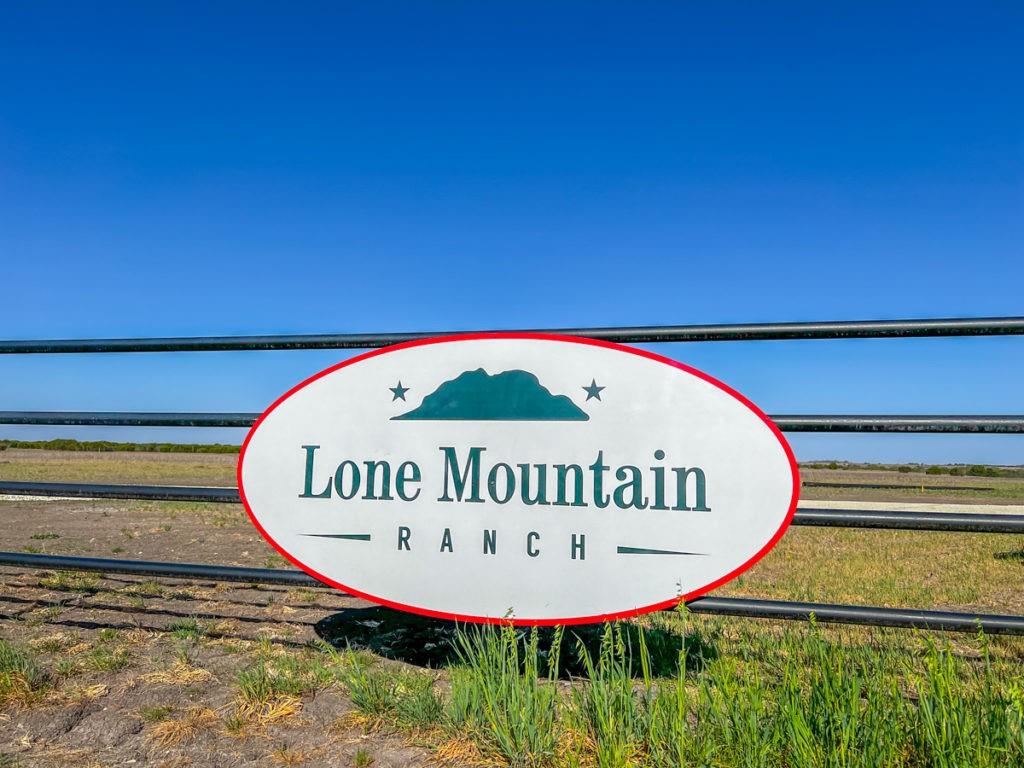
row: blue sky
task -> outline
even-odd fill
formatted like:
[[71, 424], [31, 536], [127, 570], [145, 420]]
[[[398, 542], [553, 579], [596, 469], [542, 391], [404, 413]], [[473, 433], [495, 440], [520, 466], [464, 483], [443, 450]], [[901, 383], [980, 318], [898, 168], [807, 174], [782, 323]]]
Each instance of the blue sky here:
[[[1024, 11], [1018, 3], [840, 4], [548, 3], [100, 4], [21, 2], [5, 5], [0, 46], [0, 337], [23, 338], [538, 327], [1024, 314], [1024, 46]], [[769, 412], [1020, 413], [1024, 408], [1024, 338], [660, 345], [659, 351], [702, 368], [741, 390]], [[340, 352], [0, 356], [0, 409], [260, 410], [293, 383], [343, 357]], [[799, 457], [1024, 463], [1024, 443], [1018, 436], [792, 436]], [[231, 430], [142, 430], [0, 427], [0, 436], [240, 441]]]

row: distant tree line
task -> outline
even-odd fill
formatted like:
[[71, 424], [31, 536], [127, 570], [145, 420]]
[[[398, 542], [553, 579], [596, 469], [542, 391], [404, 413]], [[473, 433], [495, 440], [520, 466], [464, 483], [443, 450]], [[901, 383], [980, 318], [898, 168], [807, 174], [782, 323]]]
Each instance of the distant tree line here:
[[143, 443], [102, 441], [82, 441], [71, 439], [60, 439], [33, 441], [2, 439], [0, 443], [0, 451], [11, 448], [53, 450], [64, 451], [131, 452], [197, 453], [214, 454], [233, 454], [239, 452], [241, 446], [224, 444]]
[[805, 469], [858, 470], [889, 471], [906, 474], [915, 473], [934, 475], [1019, 478], [1024, 477], [1024, 467], [1002, 467], [976, 464], [970, 465], [878, 464], [830, 461], [832, 462], [816, 462], [800, 464]]

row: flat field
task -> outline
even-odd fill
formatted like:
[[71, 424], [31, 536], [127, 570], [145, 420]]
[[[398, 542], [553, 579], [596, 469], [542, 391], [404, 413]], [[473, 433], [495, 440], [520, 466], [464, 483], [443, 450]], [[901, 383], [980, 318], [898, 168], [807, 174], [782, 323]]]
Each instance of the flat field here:
[[[468, 646], [460, 663], [447, 654], [451, 627], [418, 625], [326, 589], [298, 589], [61, 573], [6, 567], [0, 570], [0, 765], [59, 765], [72, 758], [83, 765], [407, 765], [442, 760], [453, 764], [620, 765], [1014, 765], [1024, 758], [1024, 640], [665, 615], [633, 623], [627, 643], [639, 657], [637, 626], [646, 627], [654, 658], [651, 688], [627, 674], [629, 697], [616, 687], [614, 642], [589, 675], [583, 662], [574, 668], [587, 682], [543, 682], [545, 672], [492, 679], [485, 670], [522, 663], [523, 648], [495, 637]], [[1024, 614], [1024, 542], [1019, 536], [794, 528], [762, 562], [718, 594], [905, 607], [953, 608]], [[286, 565], [254, 531], [239, 505], [152, 502], [43, 500], [0, 497], [0, 550], [274, 567]], [[234, 455], [154, 453], [94, 453], [10, 449], [0, 452], [0, 480], [234, 486]], [[804, 499], [1009, 505], [1024, 503], [1024, 480], [853, 470], [804, 470]], [[889, 719], [852, 734], [843, 730], [844, 714], [864, 715], [869, 707], [892, 711]], [[665, 719], [684, 635], [690, 639], [674, 724]], [[836, 755], [836, 738], [850, 742], [844, 759], [813, 762], [807, 754]], [[794, 725], [795, 711], [812, 707], [824, 721]], [[324, 640], [370, 646], [370, 651], [330, 650]], [[663, 752], [665, 739], [684, 745], [675, 757]], [[935, 730], [937, 716], [951, 719], [949, 733]], [[884, 755], [869, 750], [870, 743], [890, 745]], [[961, 760], [943, 764], [937, 749]], [[575, 646], [566, 641], [563, 656], [575, 657]], [[547, 729], [555, 740], [546, 742], [534, 732]], [[857, 483], [905, 488], [841, 487]], [[330, 619], [343, 610], [348, 624]], [[503, 709], [518, 700], [519, 714]], [[436, 640], [436, 654], [422, 653]]]

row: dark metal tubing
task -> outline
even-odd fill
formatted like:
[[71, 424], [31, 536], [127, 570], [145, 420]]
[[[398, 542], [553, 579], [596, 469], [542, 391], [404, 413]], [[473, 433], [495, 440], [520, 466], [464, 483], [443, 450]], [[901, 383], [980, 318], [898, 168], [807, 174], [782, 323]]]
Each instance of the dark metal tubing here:
[[0, 481], [0, 494], [105, 499], [211, 502], [224, 503], [240, 503], [239, 491], [233, 487], [155, 486], [149, 485], [95, 484], [41, 482]]
[[[881, 415], [776, 415], [770, 417], [781, 430], [788, 432], [891, 432], [914, 433], [980, 433], [1013, 434], [1024, 433], [1024, 416], [1010, 415]], [[247, 428], [252, 426], [259, 415], [254, 413], [207, 413], [0, 411], [0, 424], [28, 425], [99, 426], [230, 427]]]
[[781, 415], [774, 415], [770, 417], [781, 430], [789, 432], [867, 432], [912, 433], [1024, 433], [1024, 416], [1008, 415]]
[[800, 507], [794, 516], [793, 525], [810, 526], [845, 527], [872, 529], [907, 530], [988, 533], [1024, 533], [1024, 515], [1000, 514], [903, 511], [885, 511], [850, 509], [824, 509]]
[[[731, 341], [764, 340], [1019, 335], [1024, 334], [1024, 317], [990, 317], [986, 318], [967, 318], [726, 324], [555, 329], [533, 331], [585, 337], [627, 343]], [[0, 341], [0, 354], [35, 353], [154, 352], [185, 351], [343, 349], [375, 348], [428, 337], [449, 335], [466, 331], [440, 331], [407, 333], [365, 333], [149, 338], [42, 340], [16, 340]]]
[[820, 622], [965, 632], [977, 632], [980, 628], [988, 634], [1024, 635], [1024, 616], [995, 615], [912, 609], [904, 609], [765, 600], [746, 598], [703, 597], [686, 604], [690, 612], [745, 617], [791, 620], [809, 620], [812, 615]]
[[[1024, 335], [1024, 318], [997, 318], [679, 326], [628, 328], [563, 329], [555, 332], [627, 343], [996, 335]], [[1024, 617], [731, 598], [701, 597], [687, 604], [691, 612], [806, 621], [813, 615], [818, 621], [975, 632], [980, 628], [991, 634], [1024, 634]], [[86, 340], [0, 341], [0, 354], [29, 353], [262, 350], [283, 349], [349, 349], [377, 347], [447, 333], [407, 333]], [[286, 584], [319, 585], [317, 581], [300, 571], [8, 553], [0, 553], [0, 565], [89, 570], [140, 575]], [[955, 432], [1024, 433], [1024, 416], [827, 416], [789, 415], [771, 417], [782, 430], [798, 432]], [[794, 525], [845, 525], [858, 527], [1017, 532], [1024, 530], [1024, 516], [803, 509], [796, 514]], [[0, 424], [249, 427], [255, 420], [256, 414], [0, 412]], [[0, 488], [10, 493], [97, 497], [237, 502], [237, 489], [59, 484], [6, 482]]]
[[[801, 507], [795, 514], [793, 524], [804, 526], [850, 527], [856, 528], [991, 533], [1024, 533], [1024, 515], [1001, 514], [863, 510], [851, 509], [824, 509]], [[231, 503], [238, 503], [240, 499], [236, 488], [222, 487], [144, 486], [100, 484], [0, 481], [0, 494], [86, 498]]]
[[95, 426], [155, 426], [178, 427], [229, 427], [250, 428], [260, 414], [248, 413], [182, 413], [160, 412], [86, 412], [42, 411], [0, 411], [0, 424], [28, 425]]
[[[813, 615], [819, 622], [871, 625], [906, 628], [975, 632], [980, 628], [990, 634], [1024, 634], [1024, 617], [923, 610], [823, 604], [743, 598], [701, 597], [687, 603], [688, 610], [695, 613], [789, 620], [807, 620]], [[152, 577], [161, 576], [174, 578], [310, 586], [324, 586], [300, 570], [272, 569], [75, 557], [7, 552], [0, 552], [0, 565], [49, 569], [93, 571]]]
[[35, 568], [102, 572], [143, 576], [159, 576], [189, 579], [206, 579], [223, 581], [311, 586], [326, 586], [304, 572], [292, 569], [272, 569], [185, 563], [177, 563], [19, 553], [15, 552], [0, 552], [0, 566], [25, 566]]

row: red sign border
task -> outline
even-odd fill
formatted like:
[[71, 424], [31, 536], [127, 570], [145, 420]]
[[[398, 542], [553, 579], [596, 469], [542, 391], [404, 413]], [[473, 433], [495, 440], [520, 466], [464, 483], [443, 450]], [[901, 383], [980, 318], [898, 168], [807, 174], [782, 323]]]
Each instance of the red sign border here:
[[[649, 351], [625, 345], [582, 337], [553, 334], [522, 332], [494, 332], [457, 334], [419, 339], [373, 350], [341, 362], [317, 373], [293, 387], [277, 399], [262, 413], [248, 433], [240, 449], [236, 475], [241, 502], [254, 526], [279, 554], [309, 575], [348, 594], [380, 605], [429, 617], [467, 622], [527, 626], [568, 625], [594, 623], [624, 619], [672, 607], [710, 592], [750, 569], [776, 545], [790, 525], [797, 507], [800, 487], [799, 469], [791, 448], [779, 429], [766, 414], [744, 396], [722, 382], [699, 370], [680, 362]], [[374, 357], [405, 349], [436, 344], [492, 339], [520, 339], [582, 344], [600, 347], [639, 356], [674, 367], [699, 378], [727, 393], [744, 405], [762, 420], [780, 443], [788, 459], [792, 476], [792, 491], [790, 504], [784, 521], [772, 538], [751, 558], [724, 576], [697, 590], [650, 605], [614, 613], [557, 619], [534, 619], [514, 617], [483, 617], [458, 614], [407, 605], [359, 591], [333, 580], [302, 563], [277, 543], [257, 520], [246, 496], [242, 479], [242, 468], [248, 444], [264, 420], [283, 402], [310, 384], [336, 371]]]

